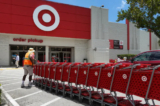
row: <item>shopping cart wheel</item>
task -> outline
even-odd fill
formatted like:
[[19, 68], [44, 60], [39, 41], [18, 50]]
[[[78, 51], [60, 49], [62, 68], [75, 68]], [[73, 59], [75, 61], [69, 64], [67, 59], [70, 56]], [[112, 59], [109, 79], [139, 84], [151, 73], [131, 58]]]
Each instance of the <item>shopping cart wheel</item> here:
[[73, 99], [73, 95], [71, 94], [70, 93], [70, 98]]
[[90, 99], [89, 101], [89, 105], [92, 106], [93, 103]]
[[50, 87], [49, 91], [52, 92], [52, 89]]
[[41, 84], [41, 89], [43, 89], [43, 84]]
[[44, 89], [46, 92], [46, 87], [47, 89], [46, 85]]
[[65, 92], [63, 92], [63, 97], [65, 97]]
[[79, 98], [79, 102], [82, 102], [82, 99], [84, 98], [80, 97]]
[[58, 95], [58, 90], [55, 91], [56, 95]]
[[101, 106], [105, 106], [105, 104], [103, 103], [101, 103]]

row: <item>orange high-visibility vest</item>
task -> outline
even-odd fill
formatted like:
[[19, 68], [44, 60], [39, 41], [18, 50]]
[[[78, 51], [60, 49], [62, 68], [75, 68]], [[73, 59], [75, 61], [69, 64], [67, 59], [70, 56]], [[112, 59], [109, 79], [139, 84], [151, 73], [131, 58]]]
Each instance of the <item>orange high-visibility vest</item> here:
[[30, 59], [30, 54], [32, 54], [28, 52], [25, 54], [24, 65], [33, 65], [33, 64]]

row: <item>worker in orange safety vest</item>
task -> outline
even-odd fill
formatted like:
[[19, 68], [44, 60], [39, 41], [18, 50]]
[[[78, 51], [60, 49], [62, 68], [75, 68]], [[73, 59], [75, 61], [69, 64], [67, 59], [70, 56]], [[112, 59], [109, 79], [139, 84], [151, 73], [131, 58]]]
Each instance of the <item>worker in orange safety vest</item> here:
[[24, 86], [24, 82], [26, 78], [27, 74], [29, 74], [29, 82], [28, 87], [31, 87], [32, 85], [31, 80], [32, 82], [33, 69], [35, 58], [34, 60], [35, 54], [35, 50], [33, 48], [29, 48], [28, 52], [25, 54], [24, 63], [24, 68], [23, 66], [24, 72], [24, 76], [23, 76], [21, 88], [25, 87]]

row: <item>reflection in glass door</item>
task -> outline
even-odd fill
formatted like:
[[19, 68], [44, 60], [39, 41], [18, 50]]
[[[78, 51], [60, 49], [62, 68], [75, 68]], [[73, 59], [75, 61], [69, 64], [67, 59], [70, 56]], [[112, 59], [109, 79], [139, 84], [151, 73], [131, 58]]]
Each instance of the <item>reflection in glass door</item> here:
[[11, 52], [11, 64], [12, 66], [15, 65], [16, 57], [17, 52]]
[[55, 62], [60, 62], [60, 56], [58, 52], [53, 52], [55, 53], [51, 52], [50, 57], [51, 55], [50, 61], [52, 61], [52, 57], [56, 57], [55, 60]]
[[64, 61], [71, 62], [71, 53], [64, 53], [63, 60]]
[[45, 52], [38, 52], [38, 60], [41, 62], [45, 62]]

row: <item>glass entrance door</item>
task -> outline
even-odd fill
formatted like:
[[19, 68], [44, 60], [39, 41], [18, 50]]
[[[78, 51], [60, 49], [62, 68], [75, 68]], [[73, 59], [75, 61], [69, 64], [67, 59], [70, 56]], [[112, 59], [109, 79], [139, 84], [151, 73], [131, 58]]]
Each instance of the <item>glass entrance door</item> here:
[[72, 56], [73, 51], [72, 53], [73, 49], [72, 48], [64, 47], [50, 47], [50, 54], [49, 58], [51, 59], [49, 59], [51, 63], [52, 59], [53, 55], [54, 56], [58, 57], [57, 58], [56, 62], [62, 62], [66, 61], [69, 62], [73, 61], [72, 58], [73, 54]]
[[52, 61], [52, 57], [56, 57], [55, 60], [55, 62], [61, 62], [60, 59], [61, 61], [60, 54], [59, 52], [51, 52], [50, 55], [51, 59], [50, 57], [50, 61]]
[[19, 65], [22, 66], [23, 66], [23, 61], [25, 57], [25, 55], [27, 51], [25, 52], [19, 52]]
[[63, 61], [71, 62], [71, 53], [63, 53]]
[[15, 65], [16, 57], [17, 52], [11, 52], [11, 60], [10, 58], [11, 62], [10, 60], [11, 63], [10, 63], [12, 66]]
[[20, 55], [19, 56], [19, 66], [23, 66], [23, 62], [25, 55], [27, 51], [12, 51], [11, 53], [11, 57], [10, 62], [11, 66], [14, 66], [15, 64], [16, 58], [16, 54]]
[[43, 62], [45, 62], [45, 52], [38, 52], [38, 61]]
[[63, 61], [71, 62], [71, 53], [69, 52], [51, 52], [50, 55], [51, 59], [50, 57], [50, 61], [52, 61], [52, 57], [56, 57], [56, 60], [54, 61], [59, 62], [65, 62]]

